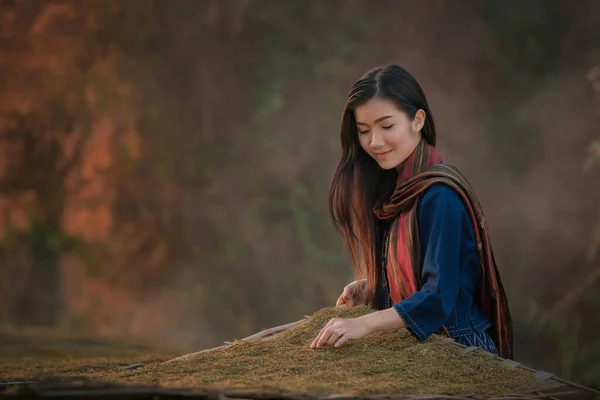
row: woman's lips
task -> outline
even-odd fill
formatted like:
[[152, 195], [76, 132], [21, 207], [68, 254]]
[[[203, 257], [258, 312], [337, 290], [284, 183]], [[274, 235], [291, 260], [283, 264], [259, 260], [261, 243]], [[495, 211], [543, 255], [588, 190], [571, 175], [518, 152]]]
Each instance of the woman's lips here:
[[389, 151], [377, 153], [374, 153], [376, 157], [380, 159], [380, 158], [384, 158], [390, 153], [391, 153], [392, 150], [389, 150]]

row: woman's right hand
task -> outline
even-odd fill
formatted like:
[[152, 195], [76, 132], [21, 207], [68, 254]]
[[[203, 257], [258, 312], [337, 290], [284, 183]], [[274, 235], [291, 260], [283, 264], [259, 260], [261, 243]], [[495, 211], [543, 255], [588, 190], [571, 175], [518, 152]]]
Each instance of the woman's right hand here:
[[[360, 305], [366, 305], [368, 298], [368, 288], [367, 279], [363, 279], [358, 281], [355, 281], [345, 286], [342, 293], [339, 297], [336, 303], [336, 306], [346, 306], [350, 307]], [[362, 288], [362, 292], [358, 290]]]

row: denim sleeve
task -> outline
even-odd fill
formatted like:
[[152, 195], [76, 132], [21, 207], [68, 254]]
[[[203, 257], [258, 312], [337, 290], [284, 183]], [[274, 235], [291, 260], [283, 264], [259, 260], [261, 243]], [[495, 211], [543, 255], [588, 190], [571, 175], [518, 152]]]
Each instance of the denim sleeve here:
[[458, 295], [463, 217], [466, 213], [466, 209], [457, 193], [451, 187], [441, 184], [435, 184], [426, 191], [420, 201], [418, 208], [419, 236], [421, 241], [422, 257], [423, 262], [422, 275], [423, 287], [404, 300], [394, 305], [394, 308], [403, 319], [411, 333], [421, 340], [425, 340], [439, 329], [448, 319], [452, 311]]

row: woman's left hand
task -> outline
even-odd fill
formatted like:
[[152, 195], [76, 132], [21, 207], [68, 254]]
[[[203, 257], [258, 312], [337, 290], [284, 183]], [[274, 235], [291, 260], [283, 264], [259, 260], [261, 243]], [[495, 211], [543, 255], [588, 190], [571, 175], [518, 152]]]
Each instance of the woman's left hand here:
[[319, 333], [310, 346], [312, 348], [320, 348], [326, 346], [333, 346], [338, 347], [340, 346], [349, 340], [357, 340], [362, 338], [371, 333], [369, 325], [367, 325], [365, 321], [359, 317], [360, 318], [347, 319], [335, 318], [331, 319], [328, 323]]

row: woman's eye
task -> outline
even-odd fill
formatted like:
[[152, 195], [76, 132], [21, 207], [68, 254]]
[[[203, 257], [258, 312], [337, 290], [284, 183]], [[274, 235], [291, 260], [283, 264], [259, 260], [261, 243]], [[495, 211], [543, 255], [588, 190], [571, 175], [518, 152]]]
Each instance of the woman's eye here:
[[361, 134], [365, 134], [369, 132], [368, 130], [363, 131], [359, 130], [358, 129], [360, 135]]
[[394, 124], [387, 126], [383, 126], [383, 130], [384, 129], [388, 130], [392, 128], [395, 124]]

